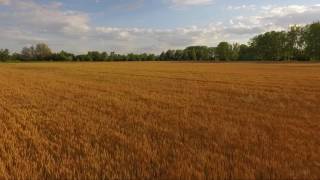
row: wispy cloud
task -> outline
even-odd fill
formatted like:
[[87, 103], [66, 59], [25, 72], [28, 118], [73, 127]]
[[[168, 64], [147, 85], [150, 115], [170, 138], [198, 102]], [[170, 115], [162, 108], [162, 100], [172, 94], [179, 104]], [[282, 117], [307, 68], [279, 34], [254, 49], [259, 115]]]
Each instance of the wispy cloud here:
[[256, 10], [257, 8], [257, 6], [253, 4], [249, 5], [243, 4], [245, 5], [235, 6], [229, 6], [228, 5], [227, 10]]
[[0, 0], [0, 6], [1, 4], [4, 5], [8, 5], [10, 2], [10, 0]]
[[211, 0], [170, 0], [171, 3], [175, 6], [189, 6], [202, 5], [206, 5], [211, 4], [215, 1]]

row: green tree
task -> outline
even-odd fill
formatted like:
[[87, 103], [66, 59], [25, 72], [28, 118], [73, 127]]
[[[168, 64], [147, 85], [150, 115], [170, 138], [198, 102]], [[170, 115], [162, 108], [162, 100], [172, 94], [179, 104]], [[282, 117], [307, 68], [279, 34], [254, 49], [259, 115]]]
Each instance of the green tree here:
[[191, 60], [197, 60], [197, 55], [195, 49], [193, 49], [189, 52], [192, 52], [190, 54]]
[[316, 60], [320, 60], [320, 22], [319, 22], [308, 25], [305, 28], [304, 38], [306, 47], [305, 50], [307, 54], [311, 59]]
[[36, 60], [36, 52], [34, 46], [30, 46], [32, 47], [24, 47], [21, 52], [21, 60], [26, 61], [32, 60]]
[[282, 31], [280, 32], [272, 31], [257, 36], [253, 38], [251, 42], [251, 46], [254, 50], [255, 51], [257, 60], [281, 60], [286, 59], [286, 32]]
[[237, 43], [236, 43], [232, 45], [232, 51], [231, 60], [238, 60], [239, 56], [240, 49], [240, 45]]
[[164, 61], [166, 58], [166, 53], [164, 52], [162, 52], [159, 57], [160, 62], [161, 61]]
[[[213, 49], [211, 49], [206, 46], [189, 46], [191, 47], [187, 47], [184, 51], [189, 53], [189, 58], [190, 56], [189, 60], [208, 60], [212, 59], [212, 55], [213, 55], [211, 51]], [[184, 54], [183, 52], [182, 59], [184, 59]], [[195, 56], [194, 54], [195, 52]]]
[[104, 61], [108, 61], [108, 53], [106, 52], [102, 52], [101, 55], [101, 60]]
[[165, 54], [166, 59], [164, 60], [174, 60], [175, 58], [175, 50], [168, 50]]
[[89, 59], [93, 61], [103, 61], [103, 58], [101, 53], [97, 51], [90, 51], [87, 53], [87, 56], [89, 56], [88, 60]]
[[213, 47], [209, 47], [208, 50], [208, 60], [214, 60], [215, 52], [215, 48]]
[[51, 55], [52, 54], [51, 50], [48, 46], [48, 45], [44, 43], [40, 43], [38, 44], [37, 44], [34, 51], [36, 59], [39, 60], [48, 60], [48, 59]]
[[243, 60], [241, 61], [246, 60], [244, 61], [252, 60], [256, 60], [256, 58], [255, 54], [253, 50], [254, 49], [248, 46], [249, 45], [241, 44], [239, 48], [239, 51], [238, 60]]
[[92, 61], [91, 57], [86, 54], [81, 54], [83, 55], [77, 55], [75, 58], [76, 61]]
[[149, 54], [147, 59], [151, 61], [155, 61], [156, 60], [156, 56], [153, 54]]
[[223, 42], [219, 43], [215, 50], [215, 58], [219, 60], [225, 61], [226, 60], [231, 60], [233, 55], [233, 52], [232, 45], [227, 42]]
[[0, 49], [0, 61], [8, 61], [10, 58], [10, 53], [8, 49]]
[[176, 50], [175, 53], [175, 58], [173, 59], [180, 61], [178, 60], [183, 60], [183, 50]]
[[303, 37], [304, 36], [305, 28], [301, 26], [293, 25], [295, 26], [290, 27], [289, 31], [287, 32], [286, 47], [286, 59], [289, 60], [307, 60], [308, 58], [305, 53], [305, 41]]
[[72, 61], [76, 59], [74, 55], [71, 53], [69, 53], [65, 51], [60, 51], [62, 52], [52, 54], [50, 58], [51, 60], [56, 61]]

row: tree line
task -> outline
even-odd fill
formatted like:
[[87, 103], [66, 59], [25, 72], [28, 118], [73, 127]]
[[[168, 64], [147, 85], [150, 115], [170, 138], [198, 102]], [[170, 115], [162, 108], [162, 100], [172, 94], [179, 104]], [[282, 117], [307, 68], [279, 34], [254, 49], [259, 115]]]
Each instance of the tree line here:
[[24, 47], [20, 53], [16, 53], [10, 54], [9, 49], [0, 49], [0, 61], [7, 61], [11, 60], [22, 61], [156, 61], [180, 61], [184, 60], [203, 61], [207, 60], [210, 61], [226, 61], [271, 60], [275, 61], [292, 60], [304, 61], [315, 60], [320, 60], [320, 22], [316, 22], [305, 26], [292, 26], [288, 31], [274, 31], [263, 33], [252, 38], [247, 44], [243, 44], [223, 42], [219, 43], [217, 47], [197, 46], [188, 47], [182, 50], [167, 50], [159, 55], [143, 53], [139, 54], [130, 53], [125, 55], [112, 52], [111, 53], [94, 51], [90, 51], [86, 54], [77, 55], [64, 51], [53, 53], [47, 44], [42, 43], [29, 47]]

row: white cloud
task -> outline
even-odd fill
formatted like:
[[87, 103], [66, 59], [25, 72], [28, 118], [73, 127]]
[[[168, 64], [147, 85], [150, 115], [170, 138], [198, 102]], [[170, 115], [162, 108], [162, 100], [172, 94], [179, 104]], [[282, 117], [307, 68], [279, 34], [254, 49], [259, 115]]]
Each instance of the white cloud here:
[[[187, 46], [194, 45], [205, 45], [214, 46], [219, 41], [224, 40], [239, 32], [233, 32], [231, 28], [220, 24], [211, 24], [206, 26], [201, 27], [197, 26], [192, 26], [183, 28], [165, 29], [154, 29], [132, 28], [123, 28], [101, 27], [96, 28], [96, 32], [92, 34], [94, 34], [94, 39], [99, 39], [102, 41], [116, 42], [123, 41], [124, 45], [132, 44], [132, 49], [129, 50], [133, 51], [140, 52], [148, 47], [158, 47], [152, 51], [157, 53], [161, 50], [172, 48], [183, 48]], [[243, 33], [239, 35], [240, 39], [247, 33], [243, 32]], [[245, 29], [241, 31], [246, 31]]]
[[10, 4], [10, 0], [0, 0], [0, 5], [9, 5]]
[[19, 22], [27, 26], [33, 25], [32, 26], [41, 30], [48, 31], [58, 31], [62, 33], [73, 34], [77, 34], [89, 31], [89, 19], [87, 15], [83, 13], [71, 11], [63, 11], [60, 9], [62, 5], [61, 3], [53, 3], [46, 5], [41, 5], [37, 4], [32, 1], [17, 1], [12, 5], [15, 6], [16, 11], [13, 16], [10, 15], [8, 16]]
[[170, 0], [170, 3], [174, 5], [173, 6], [177, 7], [186, 6], [204, 5], [212, 4], [215, 1], [211, 0]]
[[90, 28], [88, 24], [89, 23], [89, 19], [87, 15], [83, 13], [71, 11], [62, 11], [61, 8], [62, 4], [56, 2], [44, 5], [38, 4], [30, 0], [22, 1], [16, 0], [11, 2], [10, 6], [11, 8], [9, 13], [7, 12], [0, 13], [1, 21], [15, 22], [8, 26], [13, 28], [20, 25], [20, 29], [27, 29], [31, 31], [37, 31], [51, 33], [49, 32], [57, 33], [73, 35], [87, 32]]
[[[253, 36], [267, 31], [276, 30], [286, 30], [290, 25], [299, 24], [307, 24], [317, 20], [320, 16], [320, 6], [317, 5], [305, 6], [290, 5], [281, 7], [273, 6], [266, 10], [261, 7], [260, 8], [257, 14], [249, 16], [240, 16], [232, 18], [229, 22], [219, 23], [214, 23], [203, 26], [194, 26], [182, 28], [166, 29], [121, 28], [101, 27], [96, 29], [100, 39], [110, 40], [110, 38], [116, 39], [115, 37], [126, 42], [131, 42], [136, 49], [136, 50], [143, 49], [142, 46], [149, 46], [151, 47], [158, 46], [157, 51], [161, 49], [176, 48], [182, 48], [189, 45], [198, 45], [202, 44], [212, 46], [216, 45], [218, 42], [223, 41], [238, 42], [245, 43]], [[242, 6], [242, 8], [251, 8], [255, 7], [250, 5], [248, 6]], [[127, 36], [120, 36], [123, 32]]]
[[254, 16], [244, 17], [238, 17], [234, 19], [234, 24], [242, 25], [250, 27], [256, 27], [258, 26], [266, 29], [267, 30], [271, 30], [266, 27], [270, 27], [275, 28], [275, 30], [280, 29], [287, 29], [289, 26], [297, 24], [299, 25], [303, 25], [314, 22], [319, 20], [320, 14], [320, 6], [316, 5], [305, 6], [301, 5], [290, 5], [286, 6], [265, 6], [260, 8], [259, 11], [260, 13]]
[[256, 10], [257, 9], [256, 5], [250, 4], [252, 5], [247, 5], [243, 4], [245, 5], [235, 6], [229, 6], [228, 5], [227, 10]]

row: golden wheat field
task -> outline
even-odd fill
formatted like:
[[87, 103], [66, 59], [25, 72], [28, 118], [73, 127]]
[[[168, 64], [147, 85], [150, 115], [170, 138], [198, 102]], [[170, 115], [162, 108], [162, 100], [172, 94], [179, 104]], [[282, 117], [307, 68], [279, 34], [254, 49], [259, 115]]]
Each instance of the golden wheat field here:
[[0, 64], [0, 179], [225, 179], [320, 179], [320, 64], [273, 64], [251, 63], [193, 63], [155, 62], [117, 63], [36, 63]]

